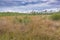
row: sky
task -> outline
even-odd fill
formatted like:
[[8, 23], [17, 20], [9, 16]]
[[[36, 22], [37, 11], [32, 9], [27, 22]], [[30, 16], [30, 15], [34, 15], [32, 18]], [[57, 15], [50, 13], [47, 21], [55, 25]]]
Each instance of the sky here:
[[50, 9], [48, 10], [58, 10], [56, 9], [60, 10], [60, 0], [0, 0], [0, 12], [8, 12], [6, 11], [13, 12], [29, 12], [34, 10], [35, 11], [39, 11], [46, 10]]

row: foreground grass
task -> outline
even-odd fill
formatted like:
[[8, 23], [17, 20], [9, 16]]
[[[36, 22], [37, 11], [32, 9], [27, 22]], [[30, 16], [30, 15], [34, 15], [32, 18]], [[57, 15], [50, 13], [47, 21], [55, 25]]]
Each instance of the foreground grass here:
[[[11, 16], [7, 15], [9, 16], [1, 16], [0, 19], [0, 40], [60, 40], [60, 21], [54, 21], [49, 19], [49, 15], [43, 15], [45, 16], [41, 15], [23, 15], [15, 16], [15, 14], [13, 14], [14, 16], [9, 15]], [[3, 13], [3, 15], [4, 15], [4, 14]], [[6, 15], [6, 14], [5, 13], [5, 15]]]

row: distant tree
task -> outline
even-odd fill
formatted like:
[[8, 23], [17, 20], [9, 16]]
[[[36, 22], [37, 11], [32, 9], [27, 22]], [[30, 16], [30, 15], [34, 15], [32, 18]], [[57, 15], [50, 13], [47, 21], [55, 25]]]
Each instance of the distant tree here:
[[31, 11], [32, 14], [36, 12], [35, 11]]
[[52, 10], [49, 11], [52, 12]]
[[47, 10], [43, 11], [46, 12], [47, 12]]
[[59, 11], [60, 13], [60, 10]]

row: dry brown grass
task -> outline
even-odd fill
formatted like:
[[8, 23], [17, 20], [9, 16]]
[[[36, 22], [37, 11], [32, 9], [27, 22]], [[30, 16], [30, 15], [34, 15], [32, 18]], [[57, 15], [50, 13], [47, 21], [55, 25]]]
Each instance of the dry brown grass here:
[[[13, 37], [13, 40], [60, 40], [60, 21], [53, 21], [48, 19], [48, 16], [43, 16], [37, 15], [35, 16], [28, 16], [29, 19], [31, 19], [31, 22], [27, 23], [27, 25], [21, 23], [17, 21], [16, 20], [15, 16], [12, 16], [0, 17], [0, 35], [4, 35], [6, 32], [8, 36], [9, 35], [13, 35], [14, 39]], [[18, 20], [20, 18], [22, 18], [23, 20], [24, 16], [17, 16]], [[12, 40], [10, 39], [5, 39], [6, 40]], [[11, 32], [12, 32], [12, 34], [8, 34]], [[10, 36], [6, 37], [8, 38]], [[3, 39], [3, 40], [4, 40], [4, 39]]]

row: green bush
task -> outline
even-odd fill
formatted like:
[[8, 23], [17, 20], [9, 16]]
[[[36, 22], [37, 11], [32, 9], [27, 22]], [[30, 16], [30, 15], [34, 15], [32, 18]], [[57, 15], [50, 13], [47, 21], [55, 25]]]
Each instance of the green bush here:
[[52, 16], [51, 14], [51, 19], [54, 20], [60, 20], [60, 14], [53, 14]]

